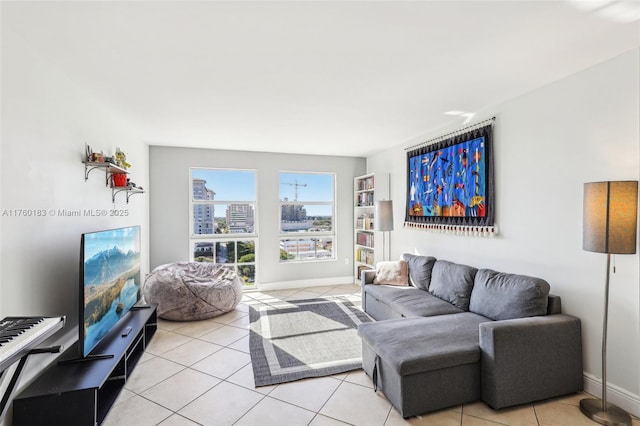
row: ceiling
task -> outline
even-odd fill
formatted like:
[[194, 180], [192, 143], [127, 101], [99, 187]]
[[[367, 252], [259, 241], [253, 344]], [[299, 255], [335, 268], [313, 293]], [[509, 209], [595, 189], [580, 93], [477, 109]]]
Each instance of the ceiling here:
[[[420, 141], [421, 136], [445, 126], [461, 126], [464, 121], [473, 121], [475, 111], [488, 111], [495, 105], [603, 61], [640, 45], [640, 1], [613, 0], [499, 1], [255, 1], [154, 1], [66, 2], [2, 1], [2, 25], [17, 33], [71, 79], [98, 100], [117, 111], [138, 127], [146, 144], [260, 151], [356, 156], [366, 156], [391, 146]], [[451, 111], [463, 112], [462, 116], [446, 115]]]

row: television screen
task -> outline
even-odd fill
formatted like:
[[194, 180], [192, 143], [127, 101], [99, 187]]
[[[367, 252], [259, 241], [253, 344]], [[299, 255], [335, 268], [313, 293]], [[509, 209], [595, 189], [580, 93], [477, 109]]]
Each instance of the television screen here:
[[81, 263], [80, 316], [83, 322], [79, 327], [83, 354], [85, 358], [99, 342], [140, 299], [140, 226], [129, 227], [82, 234]]

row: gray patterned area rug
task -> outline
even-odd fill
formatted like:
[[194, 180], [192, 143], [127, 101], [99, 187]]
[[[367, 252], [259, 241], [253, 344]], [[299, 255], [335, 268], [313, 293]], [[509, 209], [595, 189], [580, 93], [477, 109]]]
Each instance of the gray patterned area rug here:
[[361, 368], [362, 364], [362, 352], [361, 341], [356, 331], [359, 324], [373, 321], [369, 317], [350, 302], [336, 297], [278, 302], [259, 307], [250, 307], [250, 352], [256, 386], [272, 385], [312, 377], [318, 377], [341, 373]]

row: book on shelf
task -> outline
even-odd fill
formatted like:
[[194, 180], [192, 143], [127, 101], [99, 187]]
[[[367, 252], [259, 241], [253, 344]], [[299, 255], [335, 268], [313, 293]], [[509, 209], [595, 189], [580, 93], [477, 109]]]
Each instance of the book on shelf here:
[[356, 243], [359, 245], [369, 247], [373, 247], [374, 245], [374, 235], [370, 233], [362, 232], [357, 232], [356, 235]]
[[364, 229], [367, 230], [374, 230], [374, 219], [373, 215], [368, 216], [370, 217], [365, 218], [364, 223]]
[[365, 263], [368, 265], [374, 265], [374, 254], [373, 250], [360, 248], [356, 250], [356, 261], [361, 263]]
[[370, 215], [363, 215], [359, 216], [356, 220], [356, 228], [358, 229], [367, 230], [371, 231], [374, 230], [374, 218], [373, 214], [368, 214]]
[[366, 263], [370, 265], [374, 265], [375, 261], [374, 260], [374, 252], [371, 251], [367, 253], [366, 258]]
[[375, 186], [374, 183], [374, 176], [370, 176], [372, 177], [357, 180], [357, 189], [358, 191], [369, 190], [373, 190]]
[[357, 206], [373, 206], [375, 201], [374, 197], [374, 193], [370, 192], [362, 192], [364, 193], [359, 193], [357, 196]]

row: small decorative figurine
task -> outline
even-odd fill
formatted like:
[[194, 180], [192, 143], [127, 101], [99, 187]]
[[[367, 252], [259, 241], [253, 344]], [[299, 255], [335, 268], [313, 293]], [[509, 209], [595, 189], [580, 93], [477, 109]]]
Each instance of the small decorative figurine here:
[[117, 165], [126, 169], [127, 169], [132, 166], [130, 164], [126, 162], [126, 156], [124, 152], [123, 152], [118, 148], [116, 148], [115, 156], [116, 162]]

